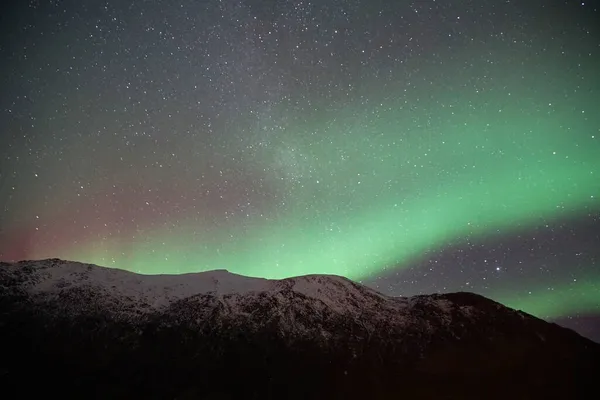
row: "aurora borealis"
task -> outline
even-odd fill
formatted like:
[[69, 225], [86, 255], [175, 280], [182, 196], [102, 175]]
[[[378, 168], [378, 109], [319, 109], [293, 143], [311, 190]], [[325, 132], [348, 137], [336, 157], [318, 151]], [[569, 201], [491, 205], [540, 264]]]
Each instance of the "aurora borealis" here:
[[593, 3], [546, 1], [306, 1], [105, 1], [16, 2], [2, 17], [0, 123], [0, 260], [13, 260], [57, 257], [152, 274], [193, 272], [221, 268], [245, 275], [275, 278], [317, 273], [345, 275], [393, 296], [466, 289], [589, 333], [598, 340], [600, 312], [600, 35], [596, 26], [599, 11]]

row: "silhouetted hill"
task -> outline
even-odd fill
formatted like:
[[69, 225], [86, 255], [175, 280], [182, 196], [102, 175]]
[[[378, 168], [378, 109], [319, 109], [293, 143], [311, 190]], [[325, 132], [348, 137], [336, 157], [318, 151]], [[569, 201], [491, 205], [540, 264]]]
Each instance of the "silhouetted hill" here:
[[600, 368], [600, 346], [574, 332], [471, 293], [456, 293], [400, 298], [388, 297], [339, 276], [315, 275], [276, 280], [243, 277], [222, 270], [182, 275], [143, 276], [119, 270], [53, 259], [0, 264], [0, 379], [3, 389], [24, 398], [42, 395], [64, 398], [139, 399], [500, 399], [596, 398], [596, 376]]

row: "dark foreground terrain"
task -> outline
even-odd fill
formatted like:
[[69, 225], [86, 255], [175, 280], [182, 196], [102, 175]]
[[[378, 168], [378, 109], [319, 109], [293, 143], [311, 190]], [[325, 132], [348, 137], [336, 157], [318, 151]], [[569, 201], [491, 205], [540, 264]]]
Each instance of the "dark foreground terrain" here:
[[561, 399], [599, 399], [600, 345], [568, 330], [469, 292], [402, 298], [388, 297], [341, 277], [317, 275], [278, 280], [248, 278], [222, 271], [174, 276], [143, 276], [123, 271], [53, 259], [0, 265], [0, 385], [9, 398], [30, 398], [34, 396], [91, 399]]

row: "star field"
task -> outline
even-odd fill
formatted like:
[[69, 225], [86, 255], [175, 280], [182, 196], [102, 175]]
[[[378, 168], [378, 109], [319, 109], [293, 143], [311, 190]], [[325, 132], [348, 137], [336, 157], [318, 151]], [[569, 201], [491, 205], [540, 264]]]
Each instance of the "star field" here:
[[341, 274], [394, 296], [464, 290], [479, 293], [600, 340], [600, 46], [597, 5], [592, 2], [560, 1], [288, 1], [54, 1], [17, 2], [5, 8], [0, 25], [0, 260], [15, 260], [57, 257], [152, 274], [193, 272], [221, 268], [245, 275], [277, 278], [314, 273]]

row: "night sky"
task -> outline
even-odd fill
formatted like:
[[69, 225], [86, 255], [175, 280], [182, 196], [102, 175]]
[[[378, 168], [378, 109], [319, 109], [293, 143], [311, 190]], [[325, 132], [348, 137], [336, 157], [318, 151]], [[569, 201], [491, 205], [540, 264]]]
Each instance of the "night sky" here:
[[1, 6], [0, 27], [0, 260], [15, 260], [57, 257], [152, 274], [224, 269], [245, 275], [275, 278], [317, 273], [345, 275], [392, 296], [465, 290], [479, 293], [546, 319], [556, 321], [600, 342], [600, 6], [595, 2], [539, 0], [386, 1], [382, 0], [62, 1], [31, 0]]

